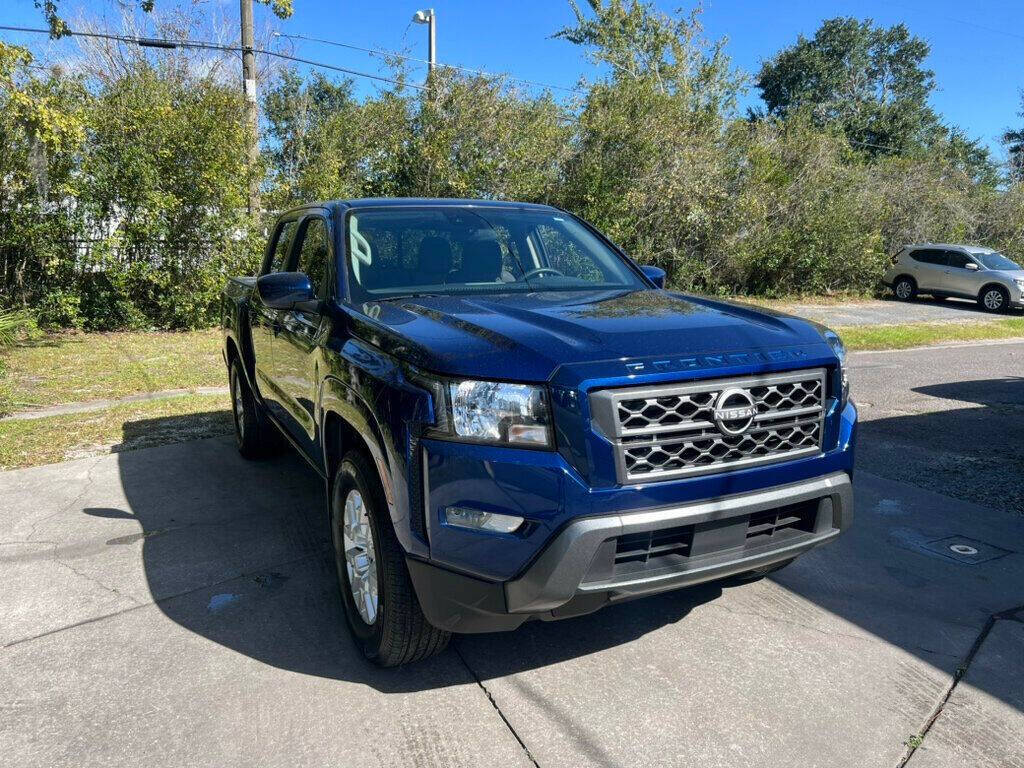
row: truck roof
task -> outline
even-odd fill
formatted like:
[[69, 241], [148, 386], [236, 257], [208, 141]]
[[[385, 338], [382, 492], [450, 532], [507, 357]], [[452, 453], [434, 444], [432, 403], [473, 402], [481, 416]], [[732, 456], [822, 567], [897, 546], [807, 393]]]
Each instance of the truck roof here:
[[550, 206], [541, 204], [512, 201], [477, 199], [435, 198], [396, 197], [394, 198], [362, 198], [338, 201], [340, 204], [355, 208], [386, 206], [420, 206], [424, 205], [437, 206], [464, 206], [510, 208], [531, 208], [549, 210], [557, 210]]
[[523, 202], [480, 199], [403, 197], [380, 197], [371, 198], [341, 199], [313, 202], [294, 207], [282, 213], [314, 207], [329, 208], [407, 207], [420, 206], [466, 206], [500, 208], [523, 208], [536, 210], [557, 211], [555, 207], [542, 204]]

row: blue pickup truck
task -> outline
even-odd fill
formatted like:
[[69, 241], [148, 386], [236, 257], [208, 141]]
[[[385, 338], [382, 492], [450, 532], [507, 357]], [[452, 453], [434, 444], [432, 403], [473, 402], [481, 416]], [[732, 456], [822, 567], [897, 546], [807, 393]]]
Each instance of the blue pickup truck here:
[[385, 667], [417, 660], [443, 650], [451, 634], [512, 630], [528, 619], [552, 620], [591, 612], [606, 604], [717, 579], [754, 580], [837, 536], [851, 523], [856, 409], [849, 397], [844, 347], [834, 331], [782, 314], [665, 290], [663, 270], [639, 266], [590, 225], [562, 209], [536, 204], [438, 199], [363, 199], [312, 204], [284, 213], [275, 224], [258, 277], [231, 278], [223, 293], [223, 328], [238, 449], [245, 458], [263, 457], [289, 442], [322, 478], [340, 588], [350, 629], [367, 656]]

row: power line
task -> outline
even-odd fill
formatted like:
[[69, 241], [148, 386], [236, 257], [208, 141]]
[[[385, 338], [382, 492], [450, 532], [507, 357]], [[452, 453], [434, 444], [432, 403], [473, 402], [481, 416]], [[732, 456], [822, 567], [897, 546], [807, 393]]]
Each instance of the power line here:
[[933, 18], [940, 18], [960, 25], [973, 27], [980, 30], [1024, 40], [1024, 35], [1019, 34], [1008, 30], [991, 27], [971, 21], [942, 14], [935, 14], [932, 8], [928, 10], [901, 2], [897, 2], [890, 0], [890, 4], [919, 13], [928, 15]]
[[[232, 46], [204, 41], [158, 38], [91, 32], [81, 32], [69, 30], [64, 34], [68, 36], [101, 39], [135, 44], [144, 47], [170, 49], [174, 48], [236, 52], [241, 52], [240, 46]], [[318, 68], [340, 72], [351, 75], [408, 87], [423, 91], [425, 87], [379, 75], [376, 75], [279, 52], [260, 48], [253, 48], [252, 52], [304, 64]], [[50, 34], [50, 29], [0, 25], [0, 31], [8, 31], [25, 33]]]
[[[275, 32], [273, 36], [294, 39], [299, 39], [367, 53], [376, 55], [429, 64], [428, 60], [388, 50], [369, 48], [331, 40], [298, 34]], [[494, 73], [483, 70], [461, 66], [436, 62], [435, 66], [493, 78], [501, 78], [530, 85], [576, 93], [582, 92], [579, 88], [534, 81], [502, 73]]]

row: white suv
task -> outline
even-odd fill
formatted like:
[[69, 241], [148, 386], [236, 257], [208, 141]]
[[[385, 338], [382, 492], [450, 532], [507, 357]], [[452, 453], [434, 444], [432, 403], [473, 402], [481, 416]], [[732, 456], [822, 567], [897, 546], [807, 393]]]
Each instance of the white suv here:
[[899, 300], [910, 301], [920, 294], [928, 294], [936, 298], [957, 297], [975, 300], [985, 309], [995, 312], [1005, 311], [1011, 307], [1024, 307], [1024, 270], [1019, 264], [991, 249], [973, 246], [931, 243], [906, 246], [892, 260], [892, 264], [882, 281], [892, 289]]

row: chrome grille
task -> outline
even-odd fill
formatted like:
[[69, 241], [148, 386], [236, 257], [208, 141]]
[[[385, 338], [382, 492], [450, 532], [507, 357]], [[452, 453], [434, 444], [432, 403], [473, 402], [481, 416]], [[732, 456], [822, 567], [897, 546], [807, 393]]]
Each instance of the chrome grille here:
[[[704, 474], [806, 456], [821, 452], [825, 399], [825, 370], [816, 369], [754, 377], [725, 379], [643, 388], [599, 391], [590, 396], [596, 425], [616, 444], [617, 469], [620, 483]], [[732, 420], [714, 418], [724, 392], [724, 407], [729, 408], [733, 396], [754, 407], [751, 415]]]

